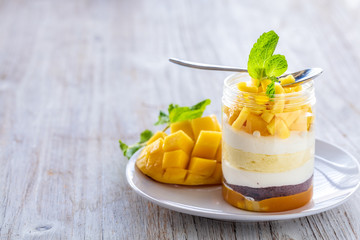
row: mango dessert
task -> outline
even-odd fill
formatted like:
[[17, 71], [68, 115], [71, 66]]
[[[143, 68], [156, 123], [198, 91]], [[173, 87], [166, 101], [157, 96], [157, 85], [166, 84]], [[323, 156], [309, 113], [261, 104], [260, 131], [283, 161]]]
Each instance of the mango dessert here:
[[[311, 200], [313, 191], [313, 178], [315, 141], [313, 125], [314, 121], [314, 113], [313, 108], [315, 101], [313, 83], [311, 82], [302, 85], [285, 87], [288, 84], [296, 81], [292, 75], [282, 78], [266, 75], [264, 70], [262, 77], [258, 77], [248, 66], [249, 74], [236, 74], [229, 77], [224, 82], [222, 131], [223, 131], [222, 161], [223, 179], [223, 198], [232, 205], [245, 210], [270, 212], [279, 211], [284, 211], [300, 207], [304, 205]], [[261, 39], [253, 46], [259, 48], [259, 43]]]
[[221, 135], [219, 123], [214, 115], [173, 123], [169, 126], [171, 132], [168, 136], [165, 132], [157, 132], [149, 139], [146, 146], [142, 151], [136, 161], [136, 166], [146, 175], [157, 181], [165, 183], [185, 185], [198, 185], [221, 184], [222, 180], [221, 153]]

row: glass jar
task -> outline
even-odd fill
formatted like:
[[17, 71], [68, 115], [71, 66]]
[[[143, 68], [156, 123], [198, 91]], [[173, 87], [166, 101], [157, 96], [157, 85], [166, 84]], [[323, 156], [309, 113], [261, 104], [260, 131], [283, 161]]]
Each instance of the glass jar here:
[[222, 102], [222, 123], [223, 135], [222, 158], [223, 180], [223, 196], [226, 201], [235, 207], [251, 211], [272, 212], [291, 210], [303, 206], [311, 200], [313, 192], [313, 177], [315, 140], [314, 133], [314, 109], [315, 101], [313, 81], [294, 87], [282, 87], [279, 83], [275, 83], [275, 95], [271, 99], [265, 94], [266, 86], [270, 81], [266, 80], [257, 83], [246, 73], [238, 73], [225, 78]]

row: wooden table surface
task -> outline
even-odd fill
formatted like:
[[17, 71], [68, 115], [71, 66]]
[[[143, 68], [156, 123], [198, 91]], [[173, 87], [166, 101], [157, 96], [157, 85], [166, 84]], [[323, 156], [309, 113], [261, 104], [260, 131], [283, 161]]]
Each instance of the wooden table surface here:
[[317, 114], [316, 137], [344, 148], [360, 160], [360, 76], [360, 0], [259, 1], [214, 1], [144, 1], [78, 1], [14, 0], [0, 1], [0, 239], [316, 239], [360, 239], [360, 195], [359, 191], [343, 205], [317, 215], [285, 221], [242, 223], [218, 221], [175, 212], [153, 204], [137, 195], [127, 184], [125, 173], [127, 159], [123, 157], [118, 145], [119, 138], [129, 143], [135, 142], [140, 132], [146, 128], [157, 130], [153, 125], [159, 110], [165, 110], [169, 103], [191, 105], [206, 98], [213, 100], [205, 114], [215, 113], [220, 118], [222, 87], [222, 81], [229, 73], [188, 69], [171, 64], [166, 60], [171, 56], [196, 61], [246, 67], [248, 55], [253, 44], [261, 33], [274, 29], [280, 36], [277, 52], [286, 55], [290, 71], [319, 66], [324, 69], [323, 75], [316, 80]]

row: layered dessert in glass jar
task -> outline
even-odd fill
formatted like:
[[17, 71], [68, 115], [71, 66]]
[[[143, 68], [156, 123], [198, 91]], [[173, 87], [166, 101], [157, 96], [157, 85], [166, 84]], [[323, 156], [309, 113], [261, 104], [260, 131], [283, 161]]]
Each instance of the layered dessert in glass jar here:
[[222, 124], [223, 134], [222, 159], [223, 181], [223, 197], [227, 202], [236, 207], [247, 210], [268, 212], [277, 211], [285, 211], [303, 206], [311, 200], [313, 191], [314, 150], [315, 146], [314, 129], [314, 108], [315, 100], [313, 82], [311, 81], [302, 85], [285, 87], [284, 85], [295, 81], [291, 75], [273, 84], [274, 94], [270, 97], [266, 94], [267, 86], [272, 81], [266, 80], [258, 82], [245, 73], [239, 73], [226, 78], [224, 83]]

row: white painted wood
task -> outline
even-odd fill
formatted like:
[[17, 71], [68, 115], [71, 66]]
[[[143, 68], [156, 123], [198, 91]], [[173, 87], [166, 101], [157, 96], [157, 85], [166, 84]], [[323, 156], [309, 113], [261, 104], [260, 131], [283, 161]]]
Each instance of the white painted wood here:
[[330, 211], [309, 217], [287, 221], [252, 223], [237, 223], [216, 221], [175, 212], [157, 206], [137, 196], [126, 183], [125, 168], [127, 162], [118, 148], [118, 139], [133, 143], [144, 128], [156, 129], [153, 124], [160, 109], [165, 109], [170, 102], [189, 105], [208, 97], [213, 101], [206, 113], [220, 114], [222, 83], [226, 73], [188, 69], [168, 63], [169, 56], [202, 62], [246, 66], [247, 57], [253, 43], [262, 32], [274, 29], [280, 36], [277, 52], [286, 55], [291, 71], [311, 66], [324, 67], [324, 75], [316, 81], [317, 95], [317, 137], [341, 146], [360, 159], [360, 108], [357, 102], [360, 91], [358, 76], [360, 65], [359, 1], [264, 1], [189, 1], [84, 1], [24, 1], [0, 1], [0, 239], [259, 239], [360, 239], [360, 196], [358, 192], [347, 203]]

